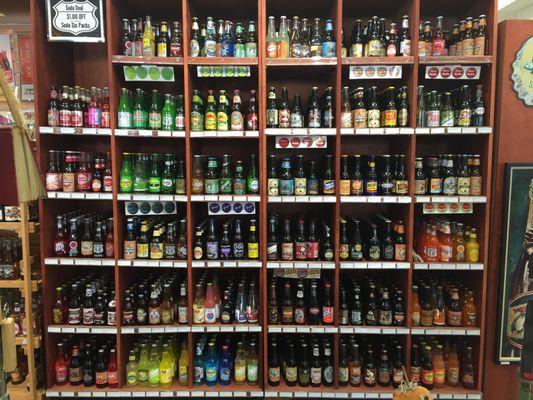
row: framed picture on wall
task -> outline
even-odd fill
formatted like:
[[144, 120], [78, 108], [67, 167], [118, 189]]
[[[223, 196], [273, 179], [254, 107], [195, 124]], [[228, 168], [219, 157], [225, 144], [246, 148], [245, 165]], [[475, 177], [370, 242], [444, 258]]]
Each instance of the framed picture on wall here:
[[520, 361], [525, 319], [525, 313], [528, 299], [533, 299], [533, 163], [507, 163], [505, 171], [505, 187], [501, 189], [505, 192], [504, 209], [504, 218], [501, 237], [502, 253], [500, 269], [501, 270], [499, 292], [499, 319], [496, 352], [496, 361], [501, 364], [516, 363]]

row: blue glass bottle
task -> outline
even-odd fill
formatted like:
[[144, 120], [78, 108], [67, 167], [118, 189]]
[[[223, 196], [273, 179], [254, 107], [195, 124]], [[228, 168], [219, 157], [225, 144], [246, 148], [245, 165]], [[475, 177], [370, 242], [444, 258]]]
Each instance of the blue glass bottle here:
[[222, 352], [220, 361], [219, 372], [219, 383], [225, 386], [231, 384], [232, 374], [232, 362], [230, 353], [228, 345], [224, 345], [222, 348]]
[[214, 342], [210, 342], [208, 345], [207, 353], [204, 365], [205, 371], [205, 381], [208, 386], [214, 386], [217, 384], [218, 366], [218, 361], [217, 356], [215, 350]]
[[193, 365], [194, 370], [194, 374], [193, 385], [198, 386], [205, 384], [205, 370], [204, 366], [203, 347], [202, 343], [197, 343], [196, 352]]
[[333, 23], [331, 19], [327, 19], [326, 22], [325, 29], [323, 37], [322, 46], [322, 57], [336, 57], [336, 45], [334, 32], [333, 27]]

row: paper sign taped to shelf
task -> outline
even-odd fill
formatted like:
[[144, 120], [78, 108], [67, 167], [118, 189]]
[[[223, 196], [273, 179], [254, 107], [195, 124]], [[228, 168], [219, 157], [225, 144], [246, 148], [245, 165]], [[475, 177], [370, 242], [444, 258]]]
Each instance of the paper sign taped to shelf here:
[[350, 66], [349, 75], [349, 80], [374, 79], [402, 79], [402, 65], [357, 65], [355, 66]]
[[255, 203], [251, 202], [208, 202], [208, 215], [250, 215], [256, 213]]
[[242, 77], [249, 77], [251, 74], [249, 66], [197, 66], [197, 76], [201, 78], [214, 77], [225, 77], [229, 78]]
[[423, 213], [426, 214], [473, 214], [473, 203], [469, 202], [459, 203], [452, 202], [450, 203], [425, 203], [423, 206]]
[[473, 66], [451, 65], [445, 65], [441, 66], [426, 66], [425, 77], [427, 79], [459, 80], [475, 80], [480, 78], [481, 66]]
[[175, 82], [174, 68], [171, 66], [143, 65], [128, 65], [123, 67], [125, 81], [145, 81], [168, 82]]
[[302, 269], [282, 268], [277, 269], [273, 269], [273, 276], [276, 277], [292, 279], [320, 279], [321, 273], [321, 269]]
[[76, 0], [72, 1], [60, 0], [46, 0], [47, 36], [49, 41], [80, 42], [105, 42], [104, 24], [104, 8], [102, 0]]
[[172, 202], [164, 201], [166, 202], [158, 201], [135, 201], [133, 202], [125, 202], [125, 211], [127, 216], [135, 215], [139, 216], [144, 215], [173, 215], [177, 214], [177, 210], [176, 203]]
[[284, 149], [287, 148], [327, 148], [327, 136], [318, 135], [300, 136], [294, 136], [276, 136], [276, 148]]

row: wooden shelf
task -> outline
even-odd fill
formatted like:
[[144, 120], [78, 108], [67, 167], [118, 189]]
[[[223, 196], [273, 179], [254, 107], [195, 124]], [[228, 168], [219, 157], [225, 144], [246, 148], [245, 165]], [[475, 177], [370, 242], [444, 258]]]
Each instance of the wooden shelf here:
[[424, 65], [435, 65], [458, 64], [462, 65], [479, 64], [492, 64], [493, 60], [493, 56], [442, 56], [438, 57], [434, 56], [428, 57], [419, 57], [419, 64]]
[[298, 333], [321, 334], [331, 334], [338, 333], [339, 329], [335, 326], [319, 325], [268, 325], [268, 333]]
[[337, 128], [265, 128], [265, 135], [270, 136], [308, 136], [312, 135], [321, 136], [335, 136], [337, 132]]
[[259, 131], [190, 131], [190, 138], [218, 138], [222, 139], [227, 138], [259, 138]]
[[67, 385], [63, 386], [55, 386], [50, 389], [46, 390], [46, 398], [63, 397], [91, 397], [95, 398], [108, 397], [128, 397], [139, 398], [143, 397], [154, 398], [178, 398], [199, 397], [246, 398], [255, 398], [264, 397], [264, 392], [256, 386], [246, 385], [230, 385], [226, 386], [218, 385], [211, 387], [203, 385], [192, 389], [186, 386], [180, 386], [175, 383], [171, 386], [154, 388], [146, 387], [124, 387], [116, 389], [101, 389]]
[[480, 336], [480, 328], [464, 327], [411, 327], [411, 335], [448, 335], [471, 336]]
[[268, 67], [281, 67], [285, 66], [289, 67], [310, 66], [336, 66], [338, 62], [336, 58], [313, 57], [315, 58], [265, 58], [267, 68]]
[[[24, 280], [18, 279], [20, 280], [0, 280], [0, 289], [15, 289], [24, 290], [24, 286], [25, 286]], [[40, 280], [38, 281], [33, 281], [31, 282], [32, 290], [33, 292], [37, 291], [39, 285], [40, 285], [41, 281]]]
[[449, 127], [427, 128], [421, 128], [417, 127], [419, 128], [415, 128], [415, 134], [418, 135], [462, 135], [485, 134], [492, 134], [494, 128], [490, 127]]
[[414, 56], [399, 56], [397, 57], [350, 57], [342, 58], [342, 64], [345, 65], [410, 65], [414, 64]]
[[384, 203], [409, 204], [412, 202], [412, 198], [409, 196], [341, 196], [340, 199], [341, 203]]
[[120, 267], [135, 268], [187, 268], [187, 262], [184, 260], [143, 260], [139, 259], [131, 260], [119, 259], [116, 264]]
[[223, 201], [240, 202], [260, 202], [261, 196], [257, 195], [190, 195], [190, 202], [207, 202], [214, 201], [219, 202]]
[[63, 199], [74, 200], [113, 200], [113, 193], [103, 193], [81, 192], [52, 192], [48, 191], [46, 197], [49, 199]]
[[216, 268], [220, 267], [227, 268], [262, 268], [262, 261], [240, 260], [233, 260], [229, 261], [223, 260], [203, 260], [199, 261], [194, 259], [191, 263], [191, 268]]
[[153, 57], [133, 56], [115, 55], [111, 57], [114, 64], [136, 64], [159, 65], [174, 65], [179, 66], [183, 65], [184, 61], [182, 57]]
[[77, 334], [108, 334], [117, 335], [117, 328], [114, 326], [108, 326], [104, 325], [100, 326], [90, 325], [49, 325], [47, 331], [49, 333]]
[[[15, 341], [16, 345], [21, 346], [27, 346], [28, 342], [27, 343], [27, 338], [24, 336], [17, 336], [15, 339]], [[41, 340], [41, 335], [34, 335], [33, 341], [34, 343], [34, 348], [36, 349], [40, 348]]]
[[258, 58], [252, 57], [245, 57], [241, 58], [237, 57], [188, 57], [186, 62], [190, 65], [211, 65], [216, 66], [220, 65], [239, 66], [255, 66], [259, 64]]
[[416, 262], [414, 265], [414, 270], [455, 270], [478, 271], [484, 271], [484, 264], [480, 263], [423, 263]]
[[78, 135], [101, 136], [109, 136], [112, 134], [112, 130], [108, 128], [85, 128], [63, 127], [55, 127], [43, 126], [39, 128], [39, 133], [43, 135]]
[[321, 196], [319, 195], [313, 195], [309, 196], [268, 196], [268, 202], [271, 203], [336, 203], [337, 198], [336, 196], [328, 195]]
[[191, 327], [186, 325], [149, 325], [147, 326], [122, 326], [120, 329], [120, 333], [125, 334], [143, 334], [166, 333], [186, 333], [191, 332]]
[[414, 128], [404, 127], [397, 127], [395, 128], [340, 128], [340, 134], [344, 136], [357, 135], [402, 135], [410, 135], [414, 134], [415, 130]]
[[280, 268], [287, 269], [335, 269], [335, 262], [311, 261], [270, 261], [266, 263], [268, 269], [276, 269]]
[[375, 269], [400, 269], [404, 270], [406, 269], [410, 269], [410, 262], [340, 262], [340, 269], [370, 269], [368, 270]]
[[44, 265], [49, 266], [75, 266], [108, 267], [113, 267], [115, 264], [115, 260], [107, 258], [72, 258], [68, 257], [60, 258], [52, 257], [48, 257], [44, 259]]
[[204, 333], [202, 332], [211, 333], [219, 332], [224, 333], [229, 333], [233, 332], [237, 333], [256, 332], [262, 332], [262, 327], [257, 324], [193, 324], [191, 328], [191, 332], [196, 333]]
[[393, 326], [386, 326], [388, 327], [380, 326], [339, 326], [339, 333], [344, 334], [374, 334], [401, 335], [406, 335], [410, 333], [410, 329], [405, 327]]
[[170, 131], [160, 130], [138, 129], [114, 129], [114, 135], [118, 137], [125, 137], [162, 138], [185, 138], [186, 134], [185, 131]]
[[[0, 222], [0, 229], [7, 230], [19, 231], [23, 228], [21, 222]], [[39, 226], [40, 226], [38, 222], [28, 222], [28, 229], [29, 233], [35, 233], [39, 232]]]
[[183, 202], [187, 202], [187, 195], [153, 194], [139, 194], [121, 193], [117, 193], [117, 201], [166, 201]]
[[440, 195], [436, 196], [424, 195], [415, 196], [415, 202], [418, 203], [487, 203], [487, 196], [452, 196]]

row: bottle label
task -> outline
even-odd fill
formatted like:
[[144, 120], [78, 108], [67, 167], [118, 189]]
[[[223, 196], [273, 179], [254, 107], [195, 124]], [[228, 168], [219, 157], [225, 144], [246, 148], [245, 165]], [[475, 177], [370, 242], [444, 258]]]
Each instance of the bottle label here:
[[429, 186], [430, 194], [441, 194], [442, 192], [442, 179], [440, 178], [430, 178], [429, 182]]
[[148, 258], [149, 256], [149, 245], [144, 243], [137, 243], [136, 249], [137, 257], [140, 258]]
[[422, 370], [421, 374], [421, 378], [423, 385], [429, 386], [433, 385], [434, 379], [433, 370]]
[[395, 110], [385, 110], [382, 114], [383, 117], [382, 126], [387, 127], [395, 127], [397, 124], [397, 117], [398, 115], [397, 110], [393, 109]]
[[59, 110], [55, 109], [49, 109], [48, 112], [47, 116], [48, 126], [54, 127], [58, 125], [60, 121], [59, 117], [60, 113]]
[[95, 107], [90, 107], [88, 110], [88, 123], [89, 127], [100, 127], [102, 122], [102, 114], [100, 109]]
[[486, 40], [485, 36], [479, 36], [475, 38], [474, 43], [474, 55], [485, 55], [485, 44]]
[[233, 111], [231, 114], [231, 130], [234, 131], [239, 131], [244, 130], [244, 123], [243, 114], [239, 111]]
[[305, 260], [307, 257], [307, 242], [295, 242], [294, 250], [295, 254], [295, 258], [298, 260]]
[[411, 54], [411, 40], [409, 39], [405, 39], [400, 42], [400, 55], [406, 56], [410, 56]]
[[420, 324], [423, 326], [432, 326], [433, 324], [433, 311], [431, 310], [423, 310], [421, 311], [420, 320]]
[[443, 262], [450, 262], [452, 259], [453, 247], [450, 245], [441, 244], [440, 249], [440, 261]]
[[359, 386], [361, 383], [361, 366], [353, 366], [349, 368], [350, 380], [350, 384], [354, 386]]
[[381, 54], [382, 49], [381, 42], [380, 40], [370, 40], [368, 43], [368, 51], [367, 49], [368, 56], [375, 57], [379, 57]]
[[463, 315], [462, 311], [456, 311], [448, 310], [447, 317], [447, 321], [448, 325], [455, 326], [461, 326], [463, 317]]
[[79, 191], [89, 191], [91, 187], [92, 179], [92, 174], [88, 172], [80, 172], [76, 173], [76, 178], [77, 186]]
[[367, 123], [369, 128], [379, 128], [380, 126], [380, 110], [378, 109], [367, 110]]
[[108, 384], [110, 385], [114, 385], [118, 383], [118, 372], [116, 371], [108, 371]]
[[352, 116], [352, 112], [350, 111], [343, 111], [341, 114], [341, 128], [352, 128], [353, 124]]
[[248, 363], [247, 368], [247, 379], [249, 383], [254, 382], [256, 382], [258, 379], [258, 367], [256, 364]]
[[427, 110], [426, 113], [426, 123], [427, 127], [439, 127], [440, 125], [440, 110]]
[[291, 112], [290, 125], [293, 128], [302, 128], [304, 124], [303, 120], [303, 116], [301, 113], [297, 112], [293, 112], [292, 114]]
[[291, 180], [280, 179], [279, 182], [279, 194], [282, 195], [293, 195], [294, 193], [294, 180], [290, 179]]
[[313, 108], [309, 110], [308, 115], [308, 127], [311, 128], [320, 128], [321, 126], [321, 117], [320, 110], [317, 108]]
[[217, 129], [221, 131], [227, 131], [229, 128], [228, 114], [224, 112], [218, 112], [217, 115], [217, 125], [216, 129]]
[[268, 195], [271, 196], [278, 196], [279, 192], [279, 180], [276, 178], [269, 178], [268, 181]]
[[474, 55], [475, 47], [475, 43], [473, 38], [466, 38], [462, 40], [462, 55], [465, 56], [470, 56]]
[[248, 246], [248, 258], [251, 259], [257, 259], [259, 256], [259, 252], [258, 247], [259, 247], [258, 243], [250, 243], [249, 241]]
[[445, 39], [443, 38], [434, 38], [432, 42], [432, 56], [443, 56], [447, 55], [446, 52]]
[[424, 179], [415, 179], [415, 194], [420, 195], [426, 194], [427, 189], [426, 184], [426, 180]]
[[107, 370], [105, 371], [96, 371], [95, 378], [96, 385], [103, 386], [105, 386], [108, 382], [108, 374]]
[[218, 194], [220, 190], [219, 185], [219, 180], [217, 179], [205, 179], [204, 183], [205, 185], [205, 194]]
[[395, 253], [394, 257], [396, 261], [405, 261], [406, 259], [406, 252], [407, 246], [408, 245], [399, 243], [395, 245]]
[[148, 371], [144, 370], [139, 370], [138, 373], [138, 378], [139, 382], [148, 382]]
[[290, 111], [287, 109], [282, 109], [278, 111], [279, 125], [280, 128], [286, 128], [290, 127], [290, 121], [291, 123], [290, 115]]
[[433, 380], [435, 385], [444, 385], [445, 381], [445, 369], [443, 368], [435, 368], [434, 371]]
[[294, 178], [294, 184], [295, 190], [294, 188], [295, 195], [306, 195], [306, 186], [307, 188], [306, 182], [306, 178]]
[[458, 384], [459, 380], [459, 367], [455, 367], [449, 366], [448, 369], [448, 376], [447, 378], [448, 382], [451, 386], [455, 386]]
[[69, 110], [60, 110], [59, 113], [59, 125], [65, 127], [71, 126], [71, 111]]
[[64, 174], [60, 173], [47, 173], [46, 176], [46, 190], [49, 191], [59, 191], [62, 189], [63, 185], [62, 179]]
[[376, 382], [376, 369], [372, 368], [368, 368], [364, 370], [364, 381], [366, 385], [370, 386], [374, 386]]
[[119, 111], [118, 114], [118, 128], [130, 128], [132, 124], [132, 116], [131, 112]]
[[469, 108], [464, 108], [459, 111], [459, 117], [458, 124], [456, 125], [463, 127], [468, 127], [471, 125], [472, 115], [472, 110]]
[[355, 109], [353, 112], [353, 124], [354, 128], [366, 128], [367, 126], [367, 113], [366, 109], [362, 108], [364, 109]]
[[333, 321], [333, 307], [329, 306], [322, 306], [322, 321], [325, 323], [332, 323]]
[[460, 195], [470, 195], [470, 187], [471, 183], [470, 181], [470, 177], [458, 177], [457, 182], [457, 193]]
[[363, 44], [361, 43], [353, 43], [350, 49], [350, 56], [353, 57], [363, 57]]
[[323, 194], [327, 195], [328, 194], [335, 194], [335, 181], [331, 179], [324, 179], [323, 182]]
[[307, 242], [307, 258], [311, 260], [315, 260], [318, 259], [319, 253], [319, 242]]
[[480, 176], [471, 176], [470, 179], [470, 195], [473, 196], [480, 196], [482, 193], [482, 177]]
[[151, 324], [155, 325], [160, 324], [161, 320], [161, 316], [160, 309], [156, 307], [154, 307], [149, 309], [148, 317], [149, 319], [149, 324]]

